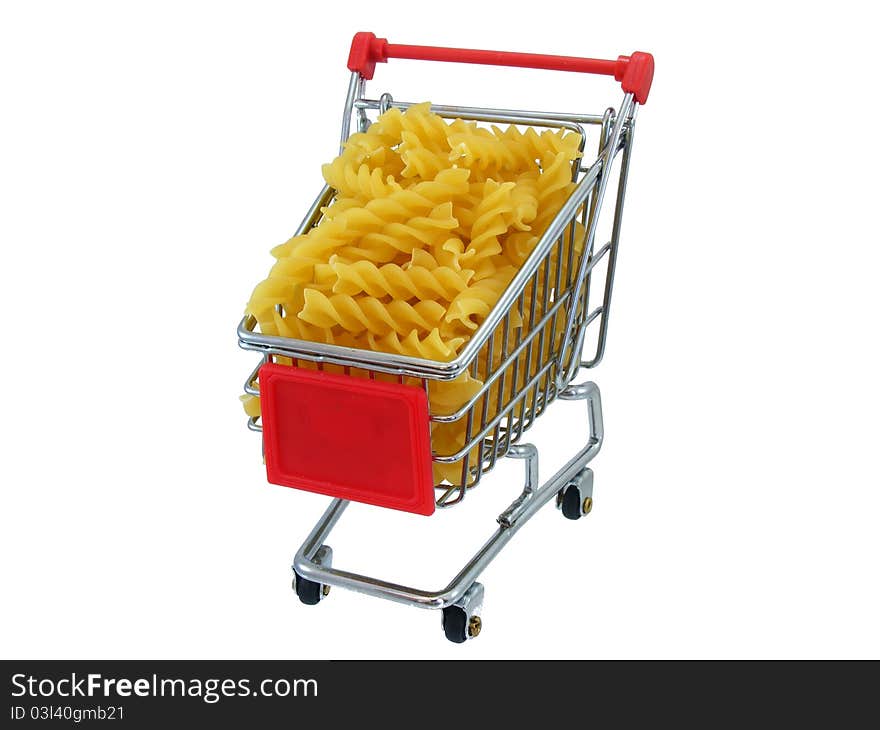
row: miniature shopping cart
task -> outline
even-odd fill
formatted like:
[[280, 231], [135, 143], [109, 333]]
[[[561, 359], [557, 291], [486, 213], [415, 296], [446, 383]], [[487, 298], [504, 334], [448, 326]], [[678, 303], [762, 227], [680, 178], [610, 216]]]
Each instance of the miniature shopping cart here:
[[[424, 608], [441, 609], [445, 637], [459, 643], [480, 634], [483, 586], [475, 580], [509, 540], [541, 507], [554, 499], [564, 516], [575, 521], [592, 510], [593, 473], [587, 466], [602, 446], [603, 428], [600, 392], [593, 382], [573, 383], [579, 370], [597, 365], [604, 353], [626, 185], [637, 109], [648, 97], [655, 66], [651, 54], [639, 53], [608, 60], [390, 44], [370, 33], [357, 33], [353, 41], [347, 67], [352, 71], [342, 125], [342, 143], [349, 137], [353, 120], [365, 132], [372, 114], [412, 106], [384, 94], [373, 100], [365, 95], [365, 82], [373, 78], [376, 63], [398, 58], [538, 68], [615, 76], [625, 92], [621, 106], [596, 115], [436, 105], [431, 110], [442, 117], [575, 131], [580, 135], [582, 158], [573, 162], [572, 177], [577, 186], [487, 317], [453, 361], [442, 362], [261, 334], [252, 315], [238, 325], [239, 346], [262, 354], [261, 361], [245, 382], [245, 392], [261, 398], [261, 416], [249, 419], [249, 428], [261, 432], [269, 482], [333, 496], [333, 501], [295, 556], [294, 587], [303, 604], [318, 604], [333, 585]], [[351, 500], [425, 515], [459, 503], [504, 456], [525, 461], [525, 485], [520, 495], [499, 516], [497, 530], [443, 590], [420, 590], [332, 567], [332, 549], [324, 543]], [[521, 442], [524, 434], [555, 399], [586, 401], [589, 434], [585, 445], [549, 481], [539, 484], [537, 447]], [[454, 380], [466, 373], [482, 385], [452, 413], [432, 407], [430, 382]], [[465, 441], [454, 448], [432, 448], [431, 426], [457, 423]], [[609, 182], [616, 198], [608, 242], [596, 247], [598, 221]], [[321, 209], [334, 199], [335, 190], [323, 188], [296, 233], [302, 234], [321, 221]], [[585, 147], [589, 129], [598, 140], [597, 156], [589, 165]], [[438, 485], [431, 469], [441, 463], [446, 477]]]

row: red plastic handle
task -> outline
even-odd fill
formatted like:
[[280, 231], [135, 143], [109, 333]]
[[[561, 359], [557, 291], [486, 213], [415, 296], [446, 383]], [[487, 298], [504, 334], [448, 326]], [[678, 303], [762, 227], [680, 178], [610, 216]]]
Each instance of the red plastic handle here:
[[644, 104], [648, 99], [654, 72], [654, 59], [650, 53], [635, 52], [628, 56], [619, 56], [617, 60], [607, 60], [538, 54], [393, 44], [368, 32], [359, 32], [354, 35], [347, 67], [367, 79], [373, 79], [376, 63], [384, 63], [390, 58], [395, 58], [534, 68], [598, 74], [612, 76], [620, 82], [624, 91], [633, 94], [637, 103]]

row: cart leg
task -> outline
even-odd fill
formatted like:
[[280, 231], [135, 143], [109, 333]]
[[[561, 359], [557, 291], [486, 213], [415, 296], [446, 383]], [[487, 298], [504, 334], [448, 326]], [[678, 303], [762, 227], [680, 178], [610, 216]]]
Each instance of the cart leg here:
[[503, 527], [507, 528], [511, 527], [534, 498], [539, 485], [538, 449], [532, 444], [518, 444], [510, 447], [507, 457], [525, 460], [525, 481], [523, 490], [519, 497], [497, 518], [497, 522]]

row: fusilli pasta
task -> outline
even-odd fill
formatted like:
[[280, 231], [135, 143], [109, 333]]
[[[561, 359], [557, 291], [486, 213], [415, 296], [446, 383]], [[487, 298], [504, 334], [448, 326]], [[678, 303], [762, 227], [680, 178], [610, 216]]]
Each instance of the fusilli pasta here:
[[[568, 132], [479, 126], [474, 122], [442, 120], [426, 102], [403, 111], [392, 107], [365, 131], [351, 135], [338, 157], [321, 169], [335, 196], [314, 228], [271, 250], [276, 260], [266, 279], [257, 285], [246, 308], [266, 334], [443, 361], [452, 360], [483, 322], [574, 188], [572, 166], [579, 155], [580, 136]], [[433, 414], [454, 414], [479, 393], [490, 418], [500, 403], [499, 382], [486, 389], [482, 381], [467, 373], [451, 381], [430, 381], [427, 388]], [[462, 450], [468, 438], [463, 420], [432, 423], [432, 448], [436, 454], [450, 455]], [[504, 387], [522, 387], [537, 361], [559, 344], [561, 333], [541, 343], [542, 353], [522, 353], [518, 376]], [[529, 326], [531, 299], [543, 295], [543, 283], [538, 290], [525, 292], [523, 312], [511, 308], [510, 325], [513, 329]], [[460, 464], [435, 464], [435, 482], [462, 480]], [[258, 397], [244, 396], [244, 409], [253, 418], [260, 414]], [[492, 363], [481, 362], [482, 371], [501, 362], [502, 346], [493, 349]], [[584, 241], [579, 228], [573, 246], [581, 252]], [[315, 364], [300, 359], [299, 367], [315, 368]], [[471, 464], [475, 465], [478, 450], [474, 446]], [[556, 252], [553, 265], [562, 265]], [[342, 370], [325, 364], [331, 373]]]

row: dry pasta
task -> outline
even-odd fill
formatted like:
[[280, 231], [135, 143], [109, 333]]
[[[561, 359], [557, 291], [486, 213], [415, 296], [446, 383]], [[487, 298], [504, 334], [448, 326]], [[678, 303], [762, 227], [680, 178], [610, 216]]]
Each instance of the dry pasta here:
[[[571, 166], [579, 156], [580, 136], [571, 132], [488, 128], [460, 120], [444, 121], [424, 103], [403, 111], [392, 107], [365, 131], [352, 135], [337, 158], [322, 168], [323, 176], [336, 195], [316, 226], [272, 250], [276, 261], [267, 278], [256, 286], [245, 310], [258, 320], [260, 331], [267, 334], [443, 361], [452, 360], [482, 323], [574, 188]], [[467, 372], [453, 381], [429, 381], [429, 396], [433, 413], [455, 415], [484, 385]], [[432, 424], [432, 447], [437, 454], [451, 455], [464, 449], [467, 434], [462, 420]], [[462, 480], [460, 464], [434, 464], [435, 482]], [[245, 411], [254, 418], [260, 414], [258, 397], [244, 396]], [[524, 316], [512, 310], [511, 328], [528, 326], [528, 300]], [[497, 382], [487, 392], [488, 403], [498, 403]], [[528, 368], [523, 366], [514, 387], [524, 384]], [[300, 359], [299, 367], [314, 368], [314, 364]], [[558, 342], [544, 342], [544, 350], [558, 346]], [[582, 235], [573, 244], [582, 251]], [[500, 346], [492, 359], [500, 361]]]

